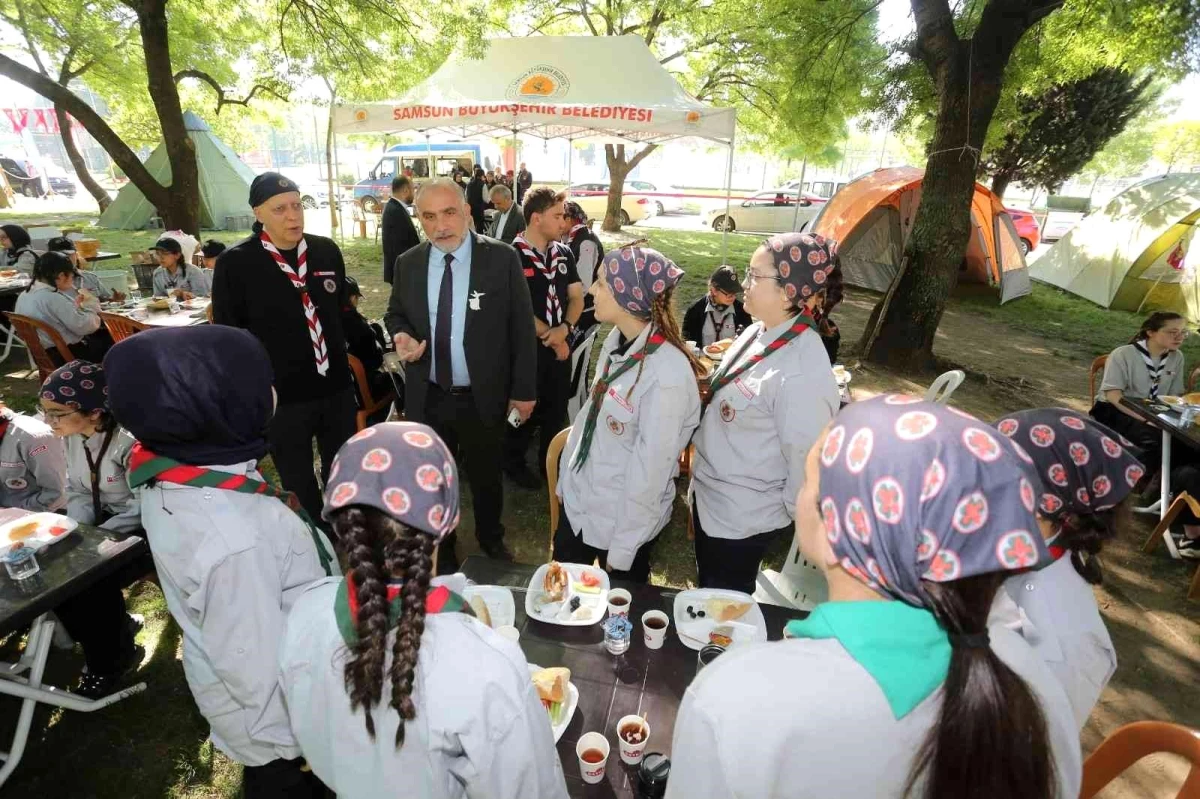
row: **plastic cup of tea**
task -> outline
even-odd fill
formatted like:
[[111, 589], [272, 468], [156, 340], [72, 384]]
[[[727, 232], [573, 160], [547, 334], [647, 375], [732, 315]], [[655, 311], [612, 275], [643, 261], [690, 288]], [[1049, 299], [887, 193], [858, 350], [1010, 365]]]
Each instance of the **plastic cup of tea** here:
[[596, 732], [589, 732], [581, 737], [577, 743], [576, 749], [581, 775], [585, 783], [595, 784], [600, 782], [604, 779], [607, 759], [610, 753], [610, 745], [603, 734]]
[[642, 623], [644, 634], [644, 643], [648, 649], [659, 649], [663, 646], [667, 630], [669, 626], [669, 618], [666, 613], [659, 610], [651, 610], [642, 615]]
[[610, 590], [608, 594], [608, 612], [610, 616], [624, 616], [628, 617], [631, 606], [632, 597], [629, 591], [619, 588]]
[[33, 549], [25, 546], [17, 546], [12, 549], [3, 558], [8, 576], [15, 581], [20, 581], [31, 577], [39, 573], [40, 568], [35, 555]]
[[504, 625], [496, 628], [496, 632], [502, 637], [507, 639], [514, 643], [518, 643], [520, 638], [519, 630], [515, 626], [509, 625]]
[[720, 655], [726, 651], [725, 647], [715, 644], [707, 644], [699, 650], [697, 661], [697, 674]]
[[[628, 765], [639, 765], [650, 736], [650, 728], [643, 717], [636, 715], [629, 715], [621, 718], [616, 725], [621, 760]], [[629, 741], [627, 737], [638, 738], [635, 742]]]

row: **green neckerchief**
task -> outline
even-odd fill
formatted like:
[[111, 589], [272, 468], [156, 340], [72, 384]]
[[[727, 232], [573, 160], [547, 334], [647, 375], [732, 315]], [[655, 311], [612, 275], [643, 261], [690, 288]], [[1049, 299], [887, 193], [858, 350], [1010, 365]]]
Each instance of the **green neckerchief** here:
[[867, 671], [883, 692], [897, 721], [905, 716], [943, 684], [948, 673], [951, 651], [947, 635], [930, 611], [894, 601], [825, 602], [821, 604], [804, 620], [793, 620], [786, 625], [785, 633], [792, 638], [837, 639], [855, 661]]
[[[357, 642], [357, 619], [358, 615], [357, 592], [349, 590], [352, 583], [352, 574], [347, 574], [338, 585], [334, 600], [334, 611], [339, 631], [348, 646], [354, 646]], [[475, 616], [469, 604], [460, 596], [444, 585], [430, 587], [426, 597], [426, 615], [450, 612], [459, 612], [471, 616]], [[403, 581], [396, 580], [388, 583], [387, 596], [389, 605], [388, 620], [389, 629], [395, 626], [400, 616], [403, 606], [401, 591]]]

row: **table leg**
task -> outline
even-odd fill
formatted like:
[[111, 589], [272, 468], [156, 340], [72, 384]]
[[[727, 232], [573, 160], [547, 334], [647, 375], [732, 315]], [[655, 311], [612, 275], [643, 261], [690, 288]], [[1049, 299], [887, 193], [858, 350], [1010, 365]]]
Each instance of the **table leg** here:
[[[54, 622], [49, 620], [46, 614], [34, 620], [26, 645], [27, 653], [32, 651], [32, 664], [28, 681], [29, 687], [40, 688], [53, 634]], [[5, 762], [0, 771], [0, 787], [4, 784], [14, 770], [22, 757], [32, 723], [32, 718], [36, 700], [32, 698], [27, 698], [22, 701], [11, 750], [7, 753], [0, 753]]]
[[1163, 431], [1162, 439], [1161, 472], [1159, 510], [1160, 520], [1166, 516], [1170, 503], [1171, 492], [1170, 487], [1171, 451], [1172, 437], [1170, 433]]

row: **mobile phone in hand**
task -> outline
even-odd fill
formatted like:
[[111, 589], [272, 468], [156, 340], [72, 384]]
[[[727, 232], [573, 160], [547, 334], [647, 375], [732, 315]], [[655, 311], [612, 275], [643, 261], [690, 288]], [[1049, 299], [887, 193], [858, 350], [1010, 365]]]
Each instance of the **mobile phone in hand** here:
[[514, 407], [510, 411], [507, 418], [508, 424], [514, 428], [518, 428], [522, 425], [522, 420], [518, 409]]

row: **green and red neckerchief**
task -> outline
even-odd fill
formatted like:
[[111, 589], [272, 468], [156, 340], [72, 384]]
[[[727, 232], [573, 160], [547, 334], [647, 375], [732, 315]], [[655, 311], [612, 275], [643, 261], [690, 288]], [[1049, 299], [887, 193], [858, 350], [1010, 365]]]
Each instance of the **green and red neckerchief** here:
[[130, 453], [128, 478], [130, 487], [134, 488], [157, 480], [186, 486], [213, 488], [251, 494], [259, 494], [279, 499], [301, 518], [308, 528], [313, 540], [321, 566], [327, 576], [332, 576], [332, 556], [325, 548], [312, 521], [300, 505], [296, 495], [245, 475], [237, 475], [186, 464], [152, 453], [139, 442], [134, 444]]
[[792, 325], [783, 332], [760, 352], [755, 354], [739, 367], [731, 369], [732, 364], [741, 356], [742, 352], [738, 352], [734, 357], [725, 359], [721, 366], [710, 379], [710, 391], [707, 399], [709, 403], [720, 390], [731, 383], [775, 352], [783, 348], [786, 344], [800, 335], [806, 330], [816, 327], [816, 322], [807, 312], [801, 312], [794, 320]]
[[[339, 631], [348, 646], [353, 646], [358, 642], [357, 629], [359, 608], [357, 597], [357, 589], [354, 585], [351, 573], [348, 573], [338, 585], [334, 601], [334, 611]], [[475, 617], [466, 599], [442, 585], [431, 588], [426, 595], [425, 604], [426, 615], [456, 612]], [[401, 594], [403, 581], [389, 581], [387, 586], [388, 616], [388, 628], [395, 627], [403, 608], [403, 600]]]
[[612, 375], [609, 374], [613, 360], [611, 356], [606, 360], [603, 372], [594, 385], [590, 395], [591, 403], [578, 449], [572, 468], [577, 471], [582, 468], [588, 456], [595, 431], [602, 401], [605, 395], [609, 392], [611, 384], [656, 351], [666, 340], [664, 335], [659, 331], [654, 331], [648, 338], [643, 348], [627, 357]]

